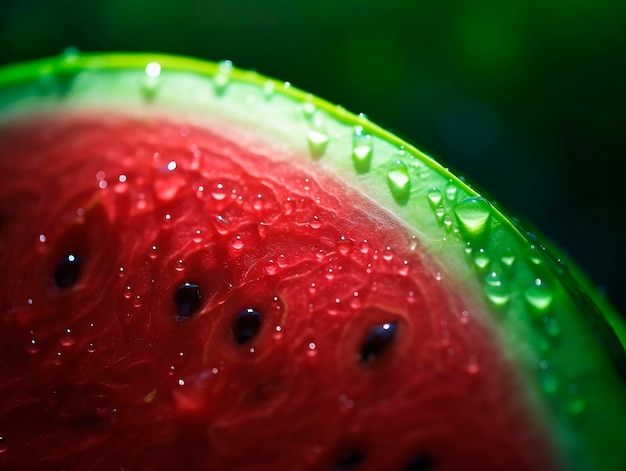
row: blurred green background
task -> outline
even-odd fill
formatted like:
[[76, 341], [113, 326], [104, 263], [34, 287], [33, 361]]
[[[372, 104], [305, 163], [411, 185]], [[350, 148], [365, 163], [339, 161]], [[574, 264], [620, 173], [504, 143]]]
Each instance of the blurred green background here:
[[622, 0], [318, 0], [309, 2], [289, 0], [159, 0], [59, 1], [5, 0], [0, 15], [0, 64], [57, 54], [70, 45], [86, 51], [127, 50], [170, 52], [214, 60], [231, 59], [236, 65], [279, 78], [372, 119], [416, 143], [487, 190], [501, 204], [535, 224], [573, 256], [625, 314], [626, 219], [623, 208], [624, 179], [620, 167], [626, 143], [626, 2]]

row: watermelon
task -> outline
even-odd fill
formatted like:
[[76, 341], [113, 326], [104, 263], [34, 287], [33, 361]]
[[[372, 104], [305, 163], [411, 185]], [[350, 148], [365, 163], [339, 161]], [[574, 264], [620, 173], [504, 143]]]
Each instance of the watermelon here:
[[626, 470], [626, 435], [618, 431], [626, 419], [624, 328], [622, 319], [593, 289], [579, 269], [552, 245], [431, 157], [367, 120], [283, 83], [221, 63], [152, 54], [72, 54], [6, 67], [0, 71], [0, 384], [0, 469], [163, 470], [503, 470]]

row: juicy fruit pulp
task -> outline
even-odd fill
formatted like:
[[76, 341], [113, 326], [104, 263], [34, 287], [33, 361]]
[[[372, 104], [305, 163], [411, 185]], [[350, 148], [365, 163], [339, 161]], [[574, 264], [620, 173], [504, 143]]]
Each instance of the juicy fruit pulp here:
[[0, 157], [0, 316], [0, 432], [3, 450], [0, 462], [6, 469], [269, 469], [458, 470], [471, 463], [483, 469], [555, 469], [554, 443], [527, 401], [513, 365], [503, 356], [495, 335], [459, 287], [450, 282], [403, 225], [362, 196], [321, 172], [275, 161], [261, 149], [244, 148], [209, 131], [166, 121], [70, 114], [28, 120], [2, 127]]

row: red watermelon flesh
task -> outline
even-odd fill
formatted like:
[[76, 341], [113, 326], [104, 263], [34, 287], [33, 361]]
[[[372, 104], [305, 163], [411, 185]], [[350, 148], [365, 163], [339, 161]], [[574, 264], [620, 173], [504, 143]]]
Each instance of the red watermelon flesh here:
[[554, 442], [526, 396], [522, 381], [475, 301], [450, 280], [422, 246], [400, 222], [329, 174], [276, 159], [262, 148], [248, 148], [208, 130], [169, 121], [67, 113], [59, 116], [26, 120], [2, 127], [0, 138], [0, 375], [0, 469], [163, 470], [504, 470], [554, 469], [559, 465]]

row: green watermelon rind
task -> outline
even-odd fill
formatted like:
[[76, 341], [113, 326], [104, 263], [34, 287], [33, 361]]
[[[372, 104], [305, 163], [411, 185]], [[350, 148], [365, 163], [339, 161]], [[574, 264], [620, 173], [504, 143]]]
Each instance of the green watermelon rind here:
[[[504, 355], [515, 363], [529, 386], [526, 394], [564, 449], [568, 469], [626, 470], [626, 436], [617, 432], [626, 418], [626, 354], [626, 324], [605, 299], [598, 295], [580, 269], [540, 236], [532, 235], [522, 224], [431, 157], [368, 120], [363, 114], [358, 116], [292, 86], [249, 71], [235, 69], [230, 62], [214, 63], [189, 58], [148, 53], [79, 54], [73, 51], [57, 57], [0, 68], [0, 122], [62, 110], [128, 111], [146, 119], [155, 114], [182, 114], [188, 122], [219, 129], [249, 149], [257, 145], [272, 148], [276, 158], [297, 165], [315, 165], [335, 175], [397, 217], [429, 251], [445, 276], [466, 295], [477, 299], [470, 304], [476, 319], [486, 314], [499, 333]], [[355, 161], [353, 154], [355, 145], [371, 145], [370, 157]]]

